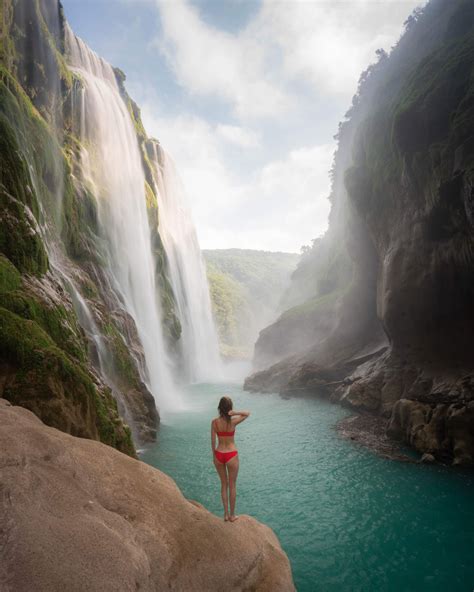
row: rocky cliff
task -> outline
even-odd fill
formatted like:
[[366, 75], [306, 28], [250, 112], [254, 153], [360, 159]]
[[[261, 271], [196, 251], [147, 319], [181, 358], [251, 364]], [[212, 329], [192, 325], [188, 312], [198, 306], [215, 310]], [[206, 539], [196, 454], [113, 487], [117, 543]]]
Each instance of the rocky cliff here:
[[289, 592], [294, 590], [289, 562], [272, 531], [252, 518], [243, 515], [234, 523], [227, 523], [211, 514], [196, 502], [186, 500], [172, 480], [159, 471], [97, 442], [73, 437], [45, 425], [28, 410], [13, 406], [0, 398], [0, 480], [2, 493], [0, 507], [2, 561], [0, 567], [0, 588], [5, 591], [29, 592], [33, 589], [38, 592], [144, 590], [204, 591], [211, 590]]
[[[303, 353], [286, 344], [275, 350], [285, 318], [263, 331], [256, 346], [258, 372], [246, 380], [248, 390], [278, 389], [294, 393], [307, 391], [326, 396], [359, 410], [374, 412], [386, 418], [388, 433], [421, 451], [434, 454], [439, 460], [468, 465], [474, 464], [474, 360], [471, 350], [474, 321], [474, 217], [474, 5], [469, 0], [433, 0], [407, 20], [405, 33], [389, 55], [380, 50], [378, 61], [362, 75], [357, 95], [338, 133], [339, 145], [333, 169], [332, 210], [328, 234], [313, 246], [306, 275], [313, 276], [313, 297], [312, 344], [306, 339]], [[315, 304], [323, 297], [332, 299], [319, 313]], [[340, 274], [349, 260], [350, 273]], [[321, 271], [321, 258], [329, 263]], [[343, 258], [338, 251], [345, 242]], [[334, 278], [328, 289], [327, 276]]]
[[[155, 438], [158, 415], [154, 400], [147, 387], [147, 369], [136, 325], [107, 268], [107, 250], [98, 214], [99, 192], [87, 178], [84, 161], [84, 145], [78, 131], [81, 125], [79, 109], [85, 81], [69, 64], [68, 29], [60, 3], [55, 0], [30, 1], [3, 0], [2, 5], [0, 60], [0, 338], [0, 395], [17, 404], [29, 408], [48, 424], [75, 435], [100, 440], [131, 454], [135, 453], [132, 438], [139, 444]], [[164, 332], [171, 349], [180, 336], [180, 324], [175, 311], [175, 300], [168, 277], [166, 257], [158, 230], [158, 212], [156, 191], [148, 153], [150, 144], [141, 122], [139, 109], [126, 93], [123, 73], [116, 69], [117, 84], [134, 127], [142, 161], [144, 187], [153, 251], [157, 294], [163, 313]]]

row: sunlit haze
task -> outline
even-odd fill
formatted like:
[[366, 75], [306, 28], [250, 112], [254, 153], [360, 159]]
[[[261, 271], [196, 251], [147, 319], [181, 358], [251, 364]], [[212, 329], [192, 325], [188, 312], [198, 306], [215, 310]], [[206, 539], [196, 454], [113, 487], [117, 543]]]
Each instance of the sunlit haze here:
[[63, 0], [65, 13], [76, 33], [104, 58], [127, 73], [127, 90], [141, 107], [147, 132], [157, 138], [174, 159], [183, 181], [202, 248], [250, 248], [296, 252], [326, 230], [329, 208], [329, 171], [335, 146], [334, 135], [350, 104], [360, 74], [374, 59], [377, 48], [388, 50], [399, 39], [405, 19], [420, 2], [416, 0], [284, 1], [263, 1], [115, 0]]

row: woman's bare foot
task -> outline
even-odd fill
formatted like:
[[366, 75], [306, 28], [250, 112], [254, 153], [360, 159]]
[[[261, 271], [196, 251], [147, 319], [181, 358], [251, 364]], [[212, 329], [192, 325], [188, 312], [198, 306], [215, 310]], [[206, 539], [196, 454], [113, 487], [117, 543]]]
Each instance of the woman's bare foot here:
[[224, 516], [224, 521], [229, 521], [230, 519], [231, 518], [227, 515]]
[[237, 520], [239, 517], [240, 516], [232, 515], [229, 517], [229, 521], [233, 522]]

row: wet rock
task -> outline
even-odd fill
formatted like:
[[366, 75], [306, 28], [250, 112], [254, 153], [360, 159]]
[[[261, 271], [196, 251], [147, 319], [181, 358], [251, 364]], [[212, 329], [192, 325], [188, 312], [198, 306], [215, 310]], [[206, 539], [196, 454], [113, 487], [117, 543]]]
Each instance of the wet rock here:
[[460, 403], [445, 404], [425, 403], [406, 399], [402, 399], [395, 404], [387, 430], [388, 435], [407, 442], [420, 452], [433, 454], [438, 458], [456, 465], [474, 466], [474, 431], [472, 427], [474, 420], [474, 405], [472, 401], [466, 404]]
[[399, 443], [388, 437], [386, 429], [387, 425], [387, 420], [379, 415], [368, 413], [362, 413], [354, 416], [347, 417], [339, 421], [336, 425], [337, 432], [344, 438], [349, 439], [356, 444], [361, 445], [368, 449], [385, 458], [405, 462], [414, 462], [414, 459], [406, 455], [401, 448]]

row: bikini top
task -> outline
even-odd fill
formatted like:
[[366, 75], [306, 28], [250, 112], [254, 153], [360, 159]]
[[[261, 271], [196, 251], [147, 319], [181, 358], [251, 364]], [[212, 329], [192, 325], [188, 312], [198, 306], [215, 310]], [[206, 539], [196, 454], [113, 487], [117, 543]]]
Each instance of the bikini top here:
[[[235, 428], [234, 431], [229, 432], [223, 431], [220, 432], [216, 430], [216, 432], [217, 436], [222, 437], [229, 437], [234, 435], [235, 431]], [[215, 426], [217, 429], [217, 425], [215, 422]]]

